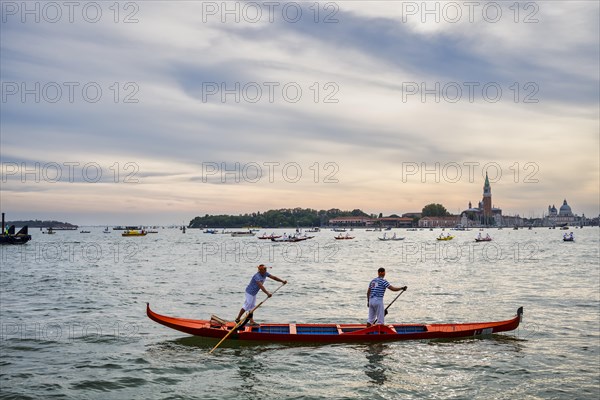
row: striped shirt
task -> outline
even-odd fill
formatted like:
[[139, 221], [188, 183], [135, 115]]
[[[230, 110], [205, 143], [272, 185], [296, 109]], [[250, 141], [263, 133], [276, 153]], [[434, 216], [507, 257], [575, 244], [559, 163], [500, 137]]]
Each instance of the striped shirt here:
[[246, 289], [246, 293], [250, 294], [251, 295], [256, 295], [260, 289], [260, 288], [257, 282], [259, 282], [263, 283], [270, 275], [267, 271], [264, 276], [259, 273], [261, 272], [257, 272], [251, 279]]
[[370, 298], [383, 298], [386, 288], [390, 286], [389, 282], [383, 278], [377, 277], [370, 282], [369, 287], [371, 289], [370, 294]]

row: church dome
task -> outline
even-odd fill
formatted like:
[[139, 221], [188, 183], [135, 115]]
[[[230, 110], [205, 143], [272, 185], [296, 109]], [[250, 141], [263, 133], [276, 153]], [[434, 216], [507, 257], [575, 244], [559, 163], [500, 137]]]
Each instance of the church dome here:
[[560, 208], [559, 215], [562, 216], [571, 216], [572, 214], [571, 208], [567, 203], [566, 199], [565, 199], [562, 206]]

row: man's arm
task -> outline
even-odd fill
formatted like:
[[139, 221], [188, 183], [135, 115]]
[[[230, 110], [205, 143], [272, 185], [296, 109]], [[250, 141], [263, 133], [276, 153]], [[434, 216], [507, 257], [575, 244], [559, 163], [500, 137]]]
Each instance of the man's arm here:
[[387, 287], [389, 288], [389, 289], [393, 291], [407, 290], [407, 286], [401, 287], [396, 287], [391, 285]]
[[257, 281], [257, 284], [262, 291], [269, 297], [270, 297], [273, 295], [269, 292], [268, 292], [262, 283]]
[[269, 279], [270, 278], [276, 281], [283, 283], [284, 285], [287, 284], [287, 280], [283, 280], [273, 275], [269, 275]]

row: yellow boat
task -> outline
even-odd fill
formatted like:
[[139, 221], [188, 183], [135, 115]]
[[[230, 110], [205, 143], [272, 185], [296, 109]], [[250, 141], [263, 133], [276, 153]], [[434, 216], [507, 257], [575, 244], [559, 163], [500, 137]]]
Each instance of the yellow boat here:
[[455, 237], [453, 236], [448, 236], [444, 237], [440, 237], [436, 238], [438, 241], [446, 241], [451, 240]]
[[127, 230], [121, 234], [123, 235], [121, 236], [143, 236], [147, 235], [147, 233], [146, 231], [142, 229], [143, 230]]

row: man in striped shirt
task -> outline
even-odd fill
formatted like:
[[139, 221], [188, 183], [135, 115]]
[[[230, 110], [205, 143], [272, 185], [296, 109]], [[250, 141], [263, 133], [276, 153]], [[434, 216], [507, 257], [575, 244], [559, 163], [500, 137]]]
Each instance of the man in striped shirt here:
[[388, 288], [393, 291], [407, 290], [407, 286], [399, 287], [392, 286], [385, 278], [385, 268], [382, 267], [378, 269], [378, 277], [372, 280], [367, 291], [367, 295], [369, 312], [367, 324], [367, 328], [371, 326], [376, 322], [379, 324], [384, 324], [385, 310], [383, 300], [386, 288]]
[[[267, 277], [287, 285], [287, 281], [279, 278], [267, 272], [267, 267], [263, 264], [258, 265], [258, 271], [251, 279], [245, 291], [245, 302], [236, 319], [235, 322], [238, 323], [245, 312], [252, 310], [255, 306], [256, 300], [256, 296], [261, 289], [269, 298], [273, 295], [268, 291], [267, 291], [263, 284]], [[256, 325], [251, 312], [249, 316], [250, 321], [250, 325]]]

